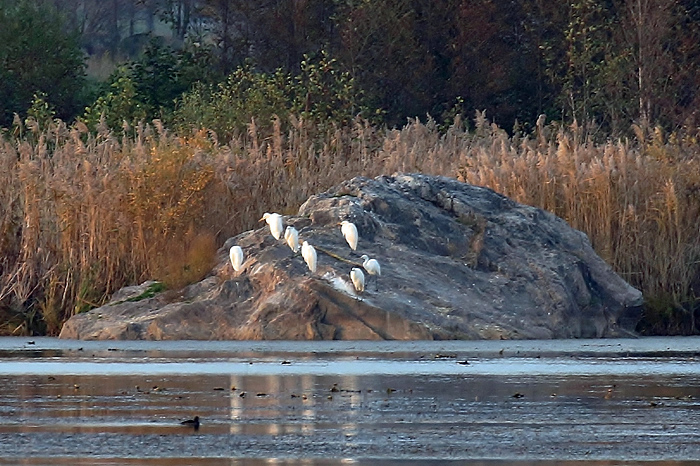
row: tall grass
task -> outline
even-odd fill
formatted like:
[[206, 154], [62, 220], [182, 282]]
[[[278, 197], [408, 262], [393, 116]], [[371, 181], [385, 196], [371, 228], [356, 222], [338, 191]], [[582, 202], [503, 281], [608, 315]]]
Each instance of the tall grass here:
[[353, 176], [388, 174], [398, 171], [448, 175], [492, 188], [522, 202], [549, 209], [589, 235], [597, 251], [625, 278], [643, 290], [649, 302], [648, 331], [694, 332], [693, 313], [679, 311], [681, 303], [692, 308], [699, 288], [700, 236], [696, 222], [700, 207], [700, 151], [697, 142], [668, 142], [659, 136], [634, 142], [593, 143], [583, 140], [578, 130], [539, 126], [535, 134], [510, 136], [480, 115], [474, 131], [467, 131], [459, 121], [442, 133], [433, 122], [411, 121], [401, 129], [385, 130], [357, 121], [346, 127], [322, 131], [294, 118], [287, 133], [278, 120], [269, 134], [261, 134], [253, 121], [246, 132], [230, 141], [218, 141], [216, 135], [203, 131], [184, 137], [171, 134], [157, 122], [138, 128], [125, 128], [123, 136], [102, 129], [94, 135], [79, 123], [70, 127], [57, 120], [41, 130], [38, 124], [18, 125], [0, 141], [0, 332], [17, 334], [39, 332], [55, 335], [66, 317], [103, 303], [116, 288], [156, 278], [174, 289], [203, 276], [211, 267], [216, 248], [228, 237], [255, 226], [265, 210], [292, 214], [307, 197]]

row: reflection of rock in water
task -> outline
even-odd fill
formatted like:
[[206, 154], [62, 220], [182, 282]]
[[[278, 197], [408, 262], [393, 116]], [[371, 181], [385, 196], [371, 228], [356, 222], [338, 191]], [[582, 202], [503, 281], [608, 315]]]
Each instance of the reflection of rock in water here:
[[243, 419], [242, 414], [243, 401], [245, 400], [239, 395], [243, 391], [242, 385], [244, 378], [233, 374], [230, 379], [230, 386], [229, 417], [231, 421], [230, 428], [230, 433], [237, 434], [241, 432]]
[[[640, 316], [641, 294], [622, 280], [593, 251], [587, 237], [548, 212], [517, 203], [486, 188], [467, 185], [448, 178], [419, 175], [398, 175], [369, 179], [356, 177], [304, 202], [296, 216], [285, 217], [285, 223], [298, 229], [300, 241], [309, 241], [318, 250], [318, 272], [310, 276], [301, 257], [295, 256], [283, 242], [274, 240], [266, 226], [229, 239], [219, 252], [219, 263], [207, 279], [185, 288], [176, 302], [169, 302], [163, 294], [138, 301], [115, 299], [107, 305], [70, 318], [60, 334], [64, 338], [101, 339], [443, 339], [485, 339], [572, 338], [629, 335]], [[362, 266], [350, 254], [337, 222], [347, 219], [356, 224], [360, 238], [357, 253], [376, 258], [382, 265], [382, 287], [367, 289], [359, 301], [347, 278], [352, 267]], [[245, 272], [233, 274], [227, 254], [233, 244], [241, 246], [247, 258]]]

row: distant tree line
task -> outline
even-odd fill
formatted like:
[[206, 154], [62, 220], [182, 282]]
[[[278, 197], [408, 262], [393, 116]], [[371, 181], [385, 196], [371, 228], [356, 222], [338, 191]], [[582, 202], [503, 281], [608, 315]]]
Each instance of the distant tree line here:
[[[62, 119], [86, 114], [93, 119], [115, 105], [121, 118], [174, 118], [180, 104], [189, 102], [189, 115], [205, 114], [204, 109], [193, 110], [187, 92], [211, 96], [226, 89], [227, 78], [236, 73], [259, 73], [263, 78], [250, 80], [250, 86], [264, 85], [263, 94], [268, 91], [275, 73], [303, 87], [304, 66], [330, 64], [338, 79], [326, 90], [343, 93], [344, 105], [393, 125], [402, 125], [407, 118], [431, 116], [445, 122], [456, 114], [484, 110], [491, 120], [505, 127], [534, 125], [540, 115], [567, 123], [575, 122], [608, 135], [624, 134], [633, 123], [643, 127], [659, 125], [670, 131], [697, 126], [700, 97], [700, 4], [692, 0], [573, 0], [565, 3], [537, 0], [286, 0], [78, 0], [70, 3], [57, 0], [0, 0], [0, 126], [10, 126], [14, 113], [24, 114], [39, 91]], [[84, 78], [84, 55], [106, 54], [125, 60], [106, 83], [91, 89]], [[300, 109], [299, 88], [284, 91], [284, 111]], [[322, 92], [313, 99], [338, 99]]]

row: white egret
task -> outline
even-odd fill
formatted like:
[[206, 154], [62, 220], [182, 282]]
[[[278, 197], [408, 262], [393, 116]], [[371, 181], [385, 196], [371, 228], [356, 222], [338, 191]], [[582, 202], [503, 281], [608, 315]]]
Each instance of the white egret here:
[[236, 271], [240, 271], [244, 260], [244, 255], [241, 247], [236, 245], [235, 245], [230, 248], [230, 252], [229, 256], [234, 270]]
[[365, 279], [364, 274], [361, 269], [354, 267], [350, 273], [350, 277], [355, 288], [360, 293], [364, 291], [365, 285]]
[[283, 220], [281, 215], [277, 213], [265, 213], [260, 220], [261, 221], [265, 220], [269, 226], [271, 233], [275, 238], [275, 239], [279, 240], [283, 233]]
[[285, 231], [284, 236], [286, 242], [295, 255], [299, 251], [298, 230], [292, 226], [287, 226]]
[[306, 241], [304, 241], [301, 248], [301, 252], [304, 259], [309, 269], [312, 273], [316, 271], [317, 265], [317, 254], [315, 248]]
[[355, 224], [349, 221], [345, 220], [341, 222], [341, 231], [345, 239], [352, 250], [355, 251], [357, 247], [358, 237], [358, 232]]
[[371, 259], [366, 255], [362, 255], [361, 258], [363, 261], [363, 267], [368, 273], [370, 275], [375, 277], [375, 288], [378, 289], [378, 278], [381, 274], [381, 268], [379, 262], [375, 259]]

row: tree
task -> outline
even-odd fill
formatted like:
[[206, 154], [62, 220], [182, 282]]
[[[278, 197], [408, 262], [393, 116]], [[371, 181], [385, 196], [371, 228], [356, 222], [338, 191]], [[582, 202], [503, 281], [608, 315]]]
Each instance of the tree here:
[[314, 54], [324, 50], [332, 53], [333, 29], [332, 17], [335, 11], [334, 2], [326, 0], [292, 0], [283, 2], [255, 2], [260, 6], [250, 18], [251, 22], [248, 41], [252, 46], [253, 58], [261, 69], [269, 72], [279, 67], [289, 71], [297, 70], [304, 56]]
[[84, 58], [79, 46], [79, 37], [75, 32], [68, 29], [64, 20], [51, 5], [21, 0], [0, 0], [0, 126], [8, 126], [12, 121], [13, 113], [25, 113], [30, 106], [35, 93], [45, 93], [49, 104], [56, 109], [57, 116], [64, 119], [71, 119], [79, 110], [79, 95], [83, 87], [85, 67]]
[[429, 29], [443, 36], [444, 44], [432, 53], [434, 63], [440, 63], [440, 56], [449, 63], [448, 74], [437, 75], [441, 82], [439, 87], [448, 90], [441, 98], [442, 102], [449, 102], [461, 97], [464, 101], [464, 106], [470, 109], [486, 110], [491, 120], [507, 127], [513, 124], [514, 120], [534, 121], [542, 110], [542, 90], [534, 77], [538, 76], [538, 65], [537, 36], [533, 37], [528, 14], [523, 1], [505, 0], [498, 2], [487, 0], [475, 1], [453, 0], [452, 10], [443, 12], [444, 17], [434, 19]]
[[168, 120], [174, 109], [176, 100], [195, 83], [211, 83], [223, 78], [213, 73], [212, 54], [208, 48], [191, 44], [181, 50], [175, 50], [153, 39], [146, 47], [138, 59], [117, 68], [101, 91], [93, 104], [85, 109], [83, 120], [93, 126], [103, 119], [109, 128], [120, 128], [123, 121], [132, 124], [157, 118]]
[[605, 66], [607, 57], [606, 53], [611, 37], [611, 24], [614, 18], [605, 3], [597, 0], [577, 0], [570, 2], [569, 13], [569, 21], [564, 33], [564, 41], [566, 52], [566, 58], [564, 62], [563, 85], [561, 100], [567, 118], [586, 124], [594, 120], [604, 102], [600, 98], [599, 90], [602, 86], [601, 79], [602, 71]]
[[188, 31], [192, 17], [193, 10], [195, 5], [195, 0], [164, 0], [158, 9], [165, 21], [171, 25], [174, 34], [180, 41], [184, 41]]
[[423, 116], [429, 111], [433, 98], [430, 92], [444, 83], [433, 80], [434, 63], [422, 39], [423, 33], [419, 26], [420, 20], [411, 0], [353, 0], [343, 3], [336, 15], [336, 20], [340, 43], [338, 55], [339, 60], [369, 97], [374, 108], [381, 108], [387, 111], [388, 122], [393, 125], [404, 124], [406, 116], [412, 117]]
[[688, 114], [696, 112], [699, 97], [697, 92], [698, 84], [697, 72], [700, 61], [700, 26], [696, 2], [652, 0], [625, 0], [621, 6], [625, 34], [623, 38], [630, 52], [629, 80], [637, 106], [633, 119], [638, 121], [644, 128], [659, 124], [669, 127], [682, 125]]
[[218, 51], [221, 71], [225, 74], [230, 73], [236, 65], [242, 63], [243, 59], [247, 57], [250, 46], [249, 36], [252, 12], [257, 8], [256, 2], [243, 0], [203, 0], [197, 9], [198, 15], [209, 20], [209, 34], [213, 37]]

